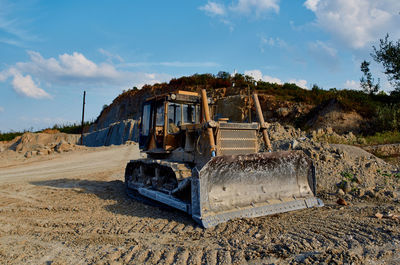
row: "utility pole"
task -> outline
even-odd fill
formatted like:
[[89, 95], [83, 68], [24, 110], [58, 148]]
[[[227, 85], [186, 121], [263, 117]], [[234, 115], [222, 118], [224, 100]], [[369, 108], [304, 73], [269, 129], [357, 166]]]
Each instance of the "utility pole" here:
[[85, 101], [86, 91], [84, 91], [83, 96], [83, 104], [82, 115], [81, 134], [81, 145], [83, 145], [83, 139], [84, 123], [84, 119], [85, 105]]
[[249, 84], [247, 88], [248, 92], [247, 90], [248, 94], [248, 119], [250, 123], [252, 122], [251, 111], [251, 102], [250, 89]]

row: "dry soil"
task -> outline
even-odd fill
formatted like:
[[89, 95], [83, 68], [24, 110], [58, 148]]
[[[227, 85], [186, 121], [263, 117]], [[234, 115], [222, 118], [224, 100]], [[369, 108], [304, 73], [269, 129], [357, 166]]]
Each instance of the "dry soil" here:
[[394, 201], [384, 203], [374, 202], [355, 202], [348, 206], [337, 205], [335, 200], [325, 202], [325, 207], [251, 219], [237, 219], [204, 231], [186, 215], [177, 211], [157, 208], [131, 200], [124, 194], [123, 173], [127, 160], [140, 157], [137, 145], [122, 146], [73, 151], [66, 153], [43, 156], [30, 160], [12, 157], [0, 160], [0, 264], [144, 264], [294, 264], [299, 263], [346, 264], [400, 264], [400, 238], [399, 219], [377, 219], [375, 213], [399, 213], [399, 203]]

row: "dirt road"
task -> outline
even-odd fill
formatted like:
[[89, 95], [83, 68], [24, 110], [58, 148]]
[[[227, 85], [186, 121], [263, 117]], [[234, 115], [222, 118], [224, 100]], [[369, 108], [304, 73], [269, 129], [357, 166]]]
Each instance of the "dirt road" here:
[[344, 207], [328, 201], [326, 207], [252, 219], [235, 220], [207, 230], [200, 228], [186, 215], [176, 211], [159, 209], [131, 200], [124, 195], [123, 172], [127, 160], [140, 156], [136, 146], [122, 146], [109, 148], [100, 148], [95, 151], [79, 151], [28, 163], [15, 162], [14, 166], [0, 167], [0, 264], [20, 264], [24, 263], [43, 264], [187, 264], [272, 264], [321, 263], [332, 264], [400, 264], [400, 234], [399, 221], [390, 219], [379, 219], [374, 217], [375, 213], [388, 211], [396, 212], [400, 210], [398, 204], [363, 203]]

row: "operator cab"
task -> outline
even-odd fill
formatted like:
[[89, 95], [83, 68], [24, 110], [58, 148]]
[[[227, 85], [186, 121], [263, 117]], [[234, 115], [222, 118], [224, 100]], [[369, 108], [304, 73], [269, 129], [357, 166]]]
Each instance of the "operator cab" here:
[[142, 106], [142, 113], [140, 131], [139, 145], [143, 150], [148, 151], [164, 153], [172, 150], [181, 145], [182, 141], [184, 141], [184, 127], [191, 124], [200, 124], [201, 119], [200, 102], [200, 97], [198, 93], [186, 91], [177, 91], [175, 92], [157, 96], [147, 99]]

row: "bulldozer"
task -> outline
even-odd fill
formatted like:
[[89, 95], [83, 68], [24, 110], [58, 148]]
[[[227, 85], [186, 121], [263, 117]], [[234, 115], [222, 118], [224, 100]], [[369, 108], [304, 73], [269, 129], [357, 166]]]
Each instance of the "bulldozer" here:
[[[273, 152], [257, 94], [253, 95], [258, 121], [245, 123], [231, 122], [226, 118], [220, 118], [216, 121], [210, 117], [215, 117], [205, 90], [197, 92], [177, 91], [147, 98], [143, 103], [139, 137], [139, 148], [146, 154], [146, 158], [131, 160], [127, 165], [125, 171], [125, 187], [128, 195], [139, 200], [172, 207], [191, 215], [194, 220], [205, 228], [211, 227], [234, 218], [255, 217], [280, 213], [307, 208], [323, 206], [323, 202], [316, 197], [316, 180], [314, 162], [300, 150]], [[261, 133], [267, 152], [259, 152], [258, 134]]]

